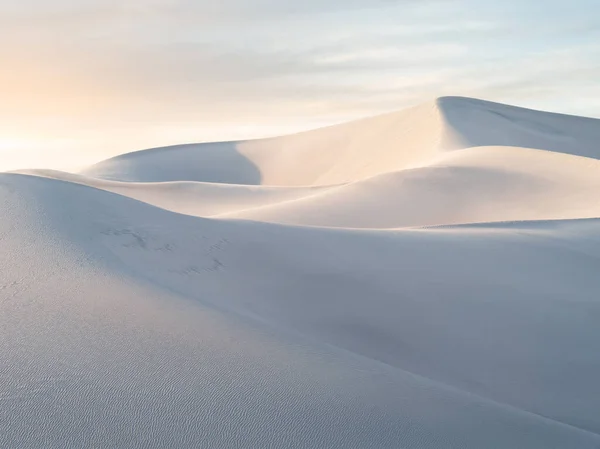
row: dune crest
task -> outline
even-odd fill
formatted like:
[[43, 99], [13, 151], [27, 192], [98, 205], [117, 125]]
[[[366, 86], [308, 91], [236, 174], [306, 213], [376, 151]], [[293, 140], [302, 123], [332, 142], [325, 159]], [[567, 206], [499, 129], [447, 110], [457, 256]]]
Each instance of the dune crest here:
[[442, 152], [482, 146], [507, 146], [540, 149], [593, 158], [600, 158], [597, 142], [600, 138], [599, 120], [536, 111], [479, 100], [456, 97], [443, 97], [435, 101], [397, 112], [292, 135], [259, 140], [183, 145], [139, 151], [115, 157], [90, 167], [82, 173], [94, 177], [125, 181], [197, 181], [239, 184], [289, 186], [326, 185], [358, 181], [384, 173], [426, 164]]

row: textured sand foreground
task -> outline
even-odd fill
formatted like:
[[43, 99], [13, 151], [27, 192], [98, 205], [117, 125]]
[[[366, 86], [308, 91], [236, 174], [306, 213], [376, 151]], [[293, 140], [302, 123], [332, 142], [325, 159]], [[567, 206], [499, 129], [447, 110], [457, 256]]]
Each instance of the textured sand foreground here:
[[101, 162], [77, 174], [35, 169], [0, 174], [0, 447], [47, 448], [115, 447], [124, 448], [600, 448], [600, 433], [600, 120], [527, 110], [473, 99], [450, 97], [399, 112], [299, 134], [263, 140], [186, 145], [135, 152]]

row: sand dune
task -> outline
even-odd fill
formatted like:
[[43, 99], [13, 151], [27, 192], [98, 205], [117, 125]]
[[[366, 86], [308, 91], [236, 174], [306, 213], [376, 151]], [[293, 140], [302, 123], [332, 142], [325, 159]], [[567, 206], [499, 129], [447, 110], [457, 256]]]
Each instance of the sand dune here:
[[509, 146], [541, 149], [586, 157], [600, 158], [600, 130], [598, 120], [534, 111], [478, 100], [455, 97], [447, 97], [402, 111], [294, 135], [262, 140], [189, 145], [161, 148], [131, 153], [107, 160], [89, 168], [83, 173], [91, 176], [124, 181], [196, 181], [289, 186], [338, 184], [369, 178], [380, 174], [426, 164], [434, 157], [446, 151], [483, 146]]
[[51, 170], [37, 170], [21, 170], [15, 173], [51, 178], [81, 184], [127, 196], [174, 212], [197, 216], [211, 216], [228, 213], [233, 213], [302, 198], [306, 198], [330, 188], [329, 186], [299, 187], [285, 187], [242, 185], [203, 182], [181, 181], [144, 183], [138, 182], [120, 182], [88, 177], [83, 175]]
[[540, 150], [506, 147], [481, 147], [449, 152], [427, 166], [386, 173], [361, 181], [322, 190], [311, 196], [229, 213], [224, 216], [280, 223], [334, 227], [387, 228], [494, 221], [559, 219], [600, 217], [600, 204], [596, 195], [600, 190], [600, 161], [591, 159]]
[[38, 448], [120, 447], [325, 448], [596, 448], [600, 446], [600, 395], [596, 394], [600, 368], [600, 279], [599, 148], [600, 127], [595, 120], [526, 110], [472, 99], [446, 98], [405, 111], [287, 137], [247, 142], [190, 145], [131, 153], [102, 162], [79, 174], [40, 170], [0, 174], [0, 402], [0, 446]]

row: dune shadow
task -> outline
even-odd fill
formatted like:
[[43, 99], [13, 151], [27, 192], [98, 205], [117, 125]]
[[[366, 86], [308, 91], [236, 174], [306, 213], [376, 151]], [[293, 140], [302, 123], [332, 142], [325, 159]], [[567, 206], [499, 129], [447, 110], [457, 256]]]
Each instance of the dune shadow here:
[[99, 163], [87, 169], [84, 173], [96, 177], [118, 181], [155, 182], [190, 181], [254, 185], [261, 185], [262, 175], [258, 167], [247, 157], [238, 151], [238, 146], [241, 142], [232, 141], [230, 142], [188, 144], [149, 149], [129, 153], [115, 157]]

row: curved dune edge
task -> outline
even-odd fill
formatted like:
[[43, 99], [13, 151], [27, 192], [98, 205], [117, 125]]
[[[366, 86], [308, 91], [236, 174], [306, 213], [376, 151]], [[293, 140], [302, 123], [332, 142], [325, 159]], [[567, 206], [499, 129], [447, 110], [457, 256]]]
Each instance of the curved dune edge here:
[[571, 155], [522, 148], [500, 147], [482, 147], [459, 150], [447, 154], [426, 166], [384, 174], [368, 179], [321, 191], [312, 196], [241, 211], [223, 214], [222, 218], [239, 218], [278, 223], [314, 226], [379, 229], [422, 226], [445, 225], [478, 222], [587, 218], [600, 217], [600, 204], [596, 198], [600, 189], [600, 161]]
[[37, 170], [20, 170], [13, 173], [50, 178], [80, 184], [126, 196], [170, 211], [200, 217], [207, 217], [250, 209], [308, 197], [334, 186], [296, 187], [285, 187], [242, 185], [188, 181], [154, 182], [126, 182], [114, 181], [54, 170]]
[[599, 120], [536, 111], [479, 100], [455, 97], [445, 97], [435, 101], [397, 112], [292, 135], [260, 140], [182, 145], [128, 153], [97, 164], [82, 172], [88, 176], [125, 181], [198, 181], [240, 184], [289, 186], [338, 184], [362, 180], [384, 173], [423, 165], [446, 152], [473, 147], [490, 146], [506, 146], [531, 148], [600, 159], [600, 150], [597, 143], [600, 139]]
[[250, 186], [194, 182], [133, 183], [110, 181], [62, 172], [33, 170], [20, 173], [53, 178], [78, 183], [124, 195], [171, 211], [195, 216], [244, 219], [267, 222], [308, 226], [385, 229], [390, 228], [444, 225], [478, 222], [586, 218], [600, 216], [600, 204], [596, 199], [596, 192], [600, 191], [600, 160], [547, 151], [508, 147], [477, 147], [445, 153], [423, 166], [387, 173], [356, 182], [333, 186], [295, 187]]

